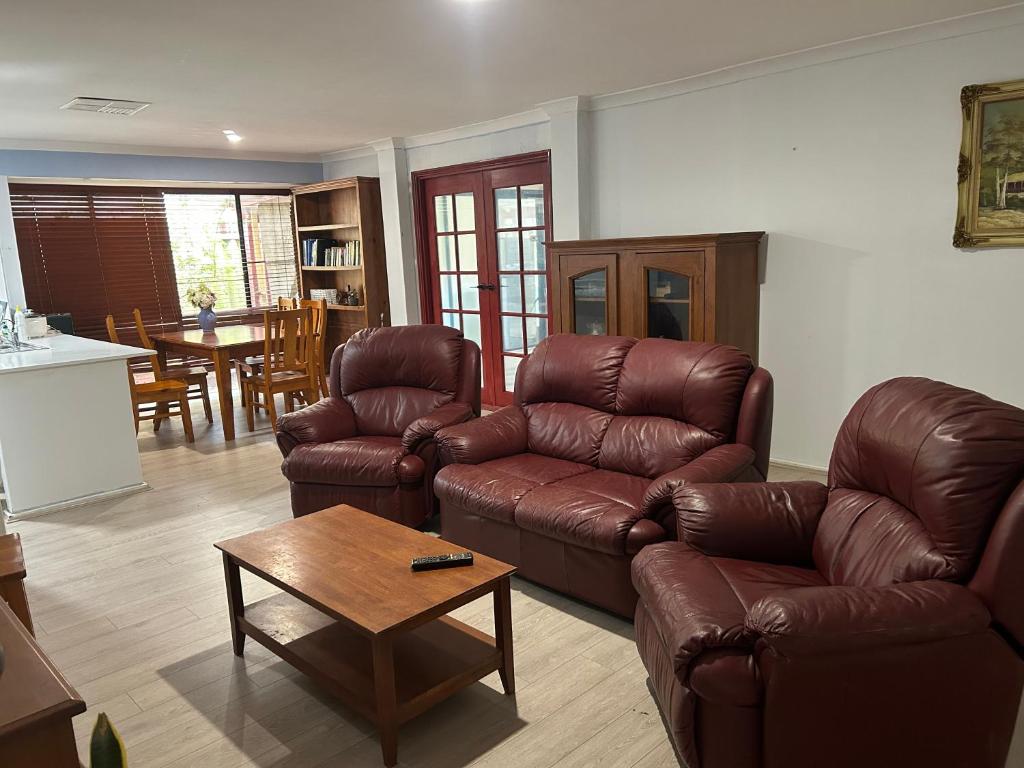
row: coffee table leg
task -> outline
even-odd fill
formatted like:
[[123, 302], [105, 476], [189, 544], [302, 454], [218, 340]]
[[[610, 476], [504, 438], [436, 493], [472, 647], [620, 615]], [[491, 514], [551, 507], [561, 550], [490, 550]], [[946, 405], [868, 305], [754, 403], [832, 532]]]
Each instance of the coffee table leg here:
[[227, 553], [223, 553], [223, 558], [229, 610], [233, 651], [236, 656], [242, 656], [245, 636], [238, 627], [238, 619], [244, 615], [244, 606], [241, 587], [239, 566], [231, 560]]
[[377, 636], [372, 642], [374, 679], [378, 726], [384, 763], [389, 767], [397, 765], [397, 710], [393, 650], [390, 637]]
[[510, 695], [515, 693], [515, 687], [513, 653], [513, 640], [511, 610], [510, 579], [505, 577], [499, 583], [494, 592], [494, 607], [496, 647], [502, 654], [502, 664], [499, 673], [505, 693]]

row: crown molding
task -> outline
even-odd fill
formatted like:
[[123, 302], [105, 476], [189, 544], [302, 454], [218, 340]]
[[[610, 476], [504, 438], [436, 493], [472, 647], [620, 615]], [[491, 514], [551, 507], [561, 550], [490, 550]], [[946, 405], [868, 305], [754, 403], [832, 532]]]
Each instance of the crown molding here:
[[376, 155], [377, 150], [369, 144], [366, 144], [324, 153], [319, 157], [322, 163], [352, 160]]
[[375, 153], [393, 151], [405, 149], [406, 146], [404, 137], [387, 137], [382, 139], [376, 140], [368, 143]]
[[590, 97], [590, 109], [597, 111], [663, 99], [738, 82], [822, 64], [874, 54], [941, 40], [981, 33], [995, 29], [1024, 24], [1024, 3], [1019, 2], [997, 8], [832, 43], [739, 64], [679, 79], [608, 94]]
[[320, 163], [320, 155], [313, 153], [279, 153], [224, 149], [222, 150], [197, 148], [136, 145], [125, 145], [101, 143], [52, 141], [0, 137], [0, 150], [15, 150], [69, 152], [191, 158], [278, 162]]
[[578, 95], [569, 97], [542, 102], [536, 106], [541, 110], [550, 118], [566, 114], [577, 114], [581, 112], [589, 111], [591, 107], [591, 101], [589, 96]]
[[392, 149], [407, 149], [430, 146], [493, 134], [548, 122], [548, 116], [542, 109], [538, 108], [491, 120], [457, 127], [440, 131], [404, 137], [391, 137], [323, 154], [321, 158], [324, 162], [339, 161], [359, 158], [374, 154], [378, 151]]

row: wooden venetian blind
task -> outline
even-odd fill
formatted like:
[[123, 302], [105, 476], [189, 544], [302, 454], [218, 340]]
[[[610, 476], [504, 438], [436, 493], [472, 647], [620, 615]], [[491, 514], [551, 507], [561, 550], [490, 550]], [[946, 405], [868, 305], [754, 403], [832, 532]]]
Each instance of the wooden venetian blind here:
[[[138, 307], [150, 329], [178, 327], [181, 319], [162, 190], [134, 187], [96, 187], [11, 184], [10, 189], [13, 217], [28, 307], [39, 312], [70, 312], [79, 335], [106, 340], [105, 317], [112, 314], [119, 328], [132, 329], [132, 309]], [[134, 343], [134, 331], [126, 332], [123, 342]]]

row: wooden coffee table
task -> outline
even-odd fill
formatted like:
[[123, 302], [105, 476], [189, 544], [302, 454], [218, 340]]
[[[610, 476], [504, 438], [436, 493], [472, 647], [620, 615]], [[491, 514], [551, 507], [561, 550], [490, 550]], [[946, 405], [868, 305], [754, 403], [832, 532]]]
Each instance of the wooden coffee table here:
[[[410, 558], [465, 550], [436, 538], [348, 506], [338, 506], [214, 545], [223, 552], [234, 652], [240, 656], [247, 635], [318, 682], [348, 706], [378, 726], [385, 765], [397, 764], [397, 726], [492, 672], [498, 671], [506, 694], [514, 693], [510, 584], [515, 567], [476, 553], [473, 566], [424, 572], [411, 572]], [[495, 638], [444, 614], [491, 592], [494, 596]], [[240, 581], [240, 567], [278, 586], [285, 592], [244, 606]]]

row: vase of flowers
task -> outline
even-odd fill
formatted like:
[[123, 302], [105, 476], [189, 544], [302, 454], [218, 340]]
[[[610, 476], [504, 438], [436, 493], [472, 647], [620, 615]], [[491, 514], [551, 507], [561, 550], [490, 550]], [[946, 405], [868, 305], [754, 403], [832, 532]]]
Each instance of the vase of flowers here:
[[213, 310], [216, 303], [216, 296], [204, 282], [187, 290], [186, 297], [188, 302], [199, 309], [197, 318], [200, 328], [207, 333], [214, 331], [217, 321], [217, 317]]

